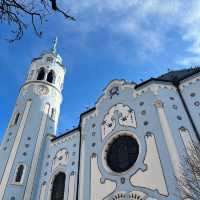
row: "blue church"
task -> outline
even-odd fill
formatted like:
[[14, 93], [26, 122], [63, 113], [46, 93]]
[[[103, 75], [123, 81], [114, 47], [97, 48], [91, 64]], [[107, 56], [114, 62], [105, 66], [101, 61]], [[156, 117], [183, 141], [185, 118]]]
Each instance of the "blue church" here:
[[26, 81], [20, 89], [14, 110], [0, 146], [0, 200], [179, 200], [183, 199], [178, 188], [177, 177], [181, 176], [181, 168], [183, 157], [190, 154], [189, 149], [190, 145], [200, 140], [200, 68], [192, 68], [169, 72], [156, 78], [152, 78], [139, 84], [128, 82], [124, 80], [113, 80], [105, 88], [95, 107], [80, 115], [80, 122], [77, 128], [56, 137], [57, 123], [59, 117], [65, 71], [61, 58], [56, 51], [56, 41], [52, 50], [32, 60]]

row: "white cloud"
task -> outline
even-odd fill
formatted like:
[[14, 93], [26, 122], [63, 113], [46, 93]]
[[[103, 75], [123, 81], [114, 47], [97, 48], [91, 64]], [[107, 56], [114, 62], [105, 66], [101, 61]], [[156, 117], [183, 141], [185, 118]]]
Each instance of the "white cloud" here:
[[158, 54], [163, 52], [164, 50], [171, 51], [170, 49], [166, 49], [166, 45], [171, 36], [169, 33], [176, 33], [176, 37], [181, 37], [177, 40], [181, 42], [180, 47], [184, 54], [178, 55], [179, 59], [175, 62], [186, 65], [195, 64], [200, 63], [200, 1], [192, 0], [189, 1], [185, 0], [170, 0], [166, 1], [160, 0], [114, 0], [110, 1], [106, 0], [79, 0], [75, 2], [68, 0], [66, 7], [70, 6], [72, 12], [79, 18], [81, 27], [80, 30], [90, 33], [93, 30], [97, 30], [102, 27], [106, 27], [112, 34], [124, 34], [130, 41], [138, 43], [138, 48], [143, 51], [149, 54], [149, 52]]
[[191, 57], [182, 58], [182, 61], [181, 59], [177, 62], [180, 63], [185, 66], [194, 65], [200, 63], [200, 57], [196, 56], [189, 56]]

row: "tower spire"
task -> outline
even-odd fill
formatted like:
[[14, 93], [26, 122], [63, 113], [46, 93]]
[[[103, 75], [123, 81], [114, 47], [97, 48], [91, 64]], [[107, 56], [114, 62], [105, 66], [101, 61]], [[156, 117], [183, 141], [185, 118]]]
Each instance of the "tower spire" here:
[[56, 38], [54, 40], [52, 49], [52, 53], [56, 54], [57, 49], [58, 37], [56, 35]]

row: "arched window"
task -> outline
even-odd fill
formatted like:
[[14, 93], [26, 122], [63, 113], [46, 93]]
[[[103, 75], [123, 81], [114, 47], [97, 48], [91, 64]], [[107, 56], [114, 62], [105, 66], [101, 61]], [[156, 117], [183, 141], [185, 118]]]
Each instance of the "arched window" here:
[[22, 164], [18, 166], [15, 178], [15, 183], [22, 183], [22, 181], [24, 170], [24, 164], [23, 166]]
[[52, 108], [51, 113], [51, 119], [54, 120], [55, 120], [56, 112], [55, 108]]
[[47, 77], [47, 81], [50, 83], [54, 83], [55, 76], [53, 70], [52, 70], [48, 73]]
[[15, 125], [16, 125], [19, 119], [20, 115], [20, 113], [17, 113], [15, 117], [14, 124]]
[[37, 80], [43, 80], [45, 76], [45, 72], [44, 68], [41, 68], [38, 73]]
[[65, 181], [66, 177], [65, 173], [61, 172], [60, 173], [56, 175], [54, 180], [53, 183], [52, 191], [51, 196], [51, 200], [64, 200], [64, 195], [65, 185]]

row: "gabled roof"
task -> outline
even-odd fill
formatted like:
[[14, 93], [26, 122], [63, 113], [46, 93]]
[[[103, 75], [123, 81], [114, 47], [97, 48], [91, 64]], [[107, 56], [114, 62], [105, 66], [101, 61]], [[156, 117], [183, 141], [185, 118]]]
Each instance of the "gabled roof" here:
[[157, 79], [165, 81], [175, 82], [183, 80], [188, 77], [200, 72], [200, 67], [195, 67], [197, 68], [183, 69], [184, 70], [171, 71], [158, 77]]
[[200, 73], [200, 67], [194, 67], [196, 68], [183, 69], [181, 70], [171, 71], [156, 78], [151, 78], [139, 84], [137, 84], [135, 88], [139, 88], [139, 87], [144, 85], [150, 82], [151, 81], [159, 81], [168, 82], [178, 85], [180, 81], [181, 81], [197, 73]]

